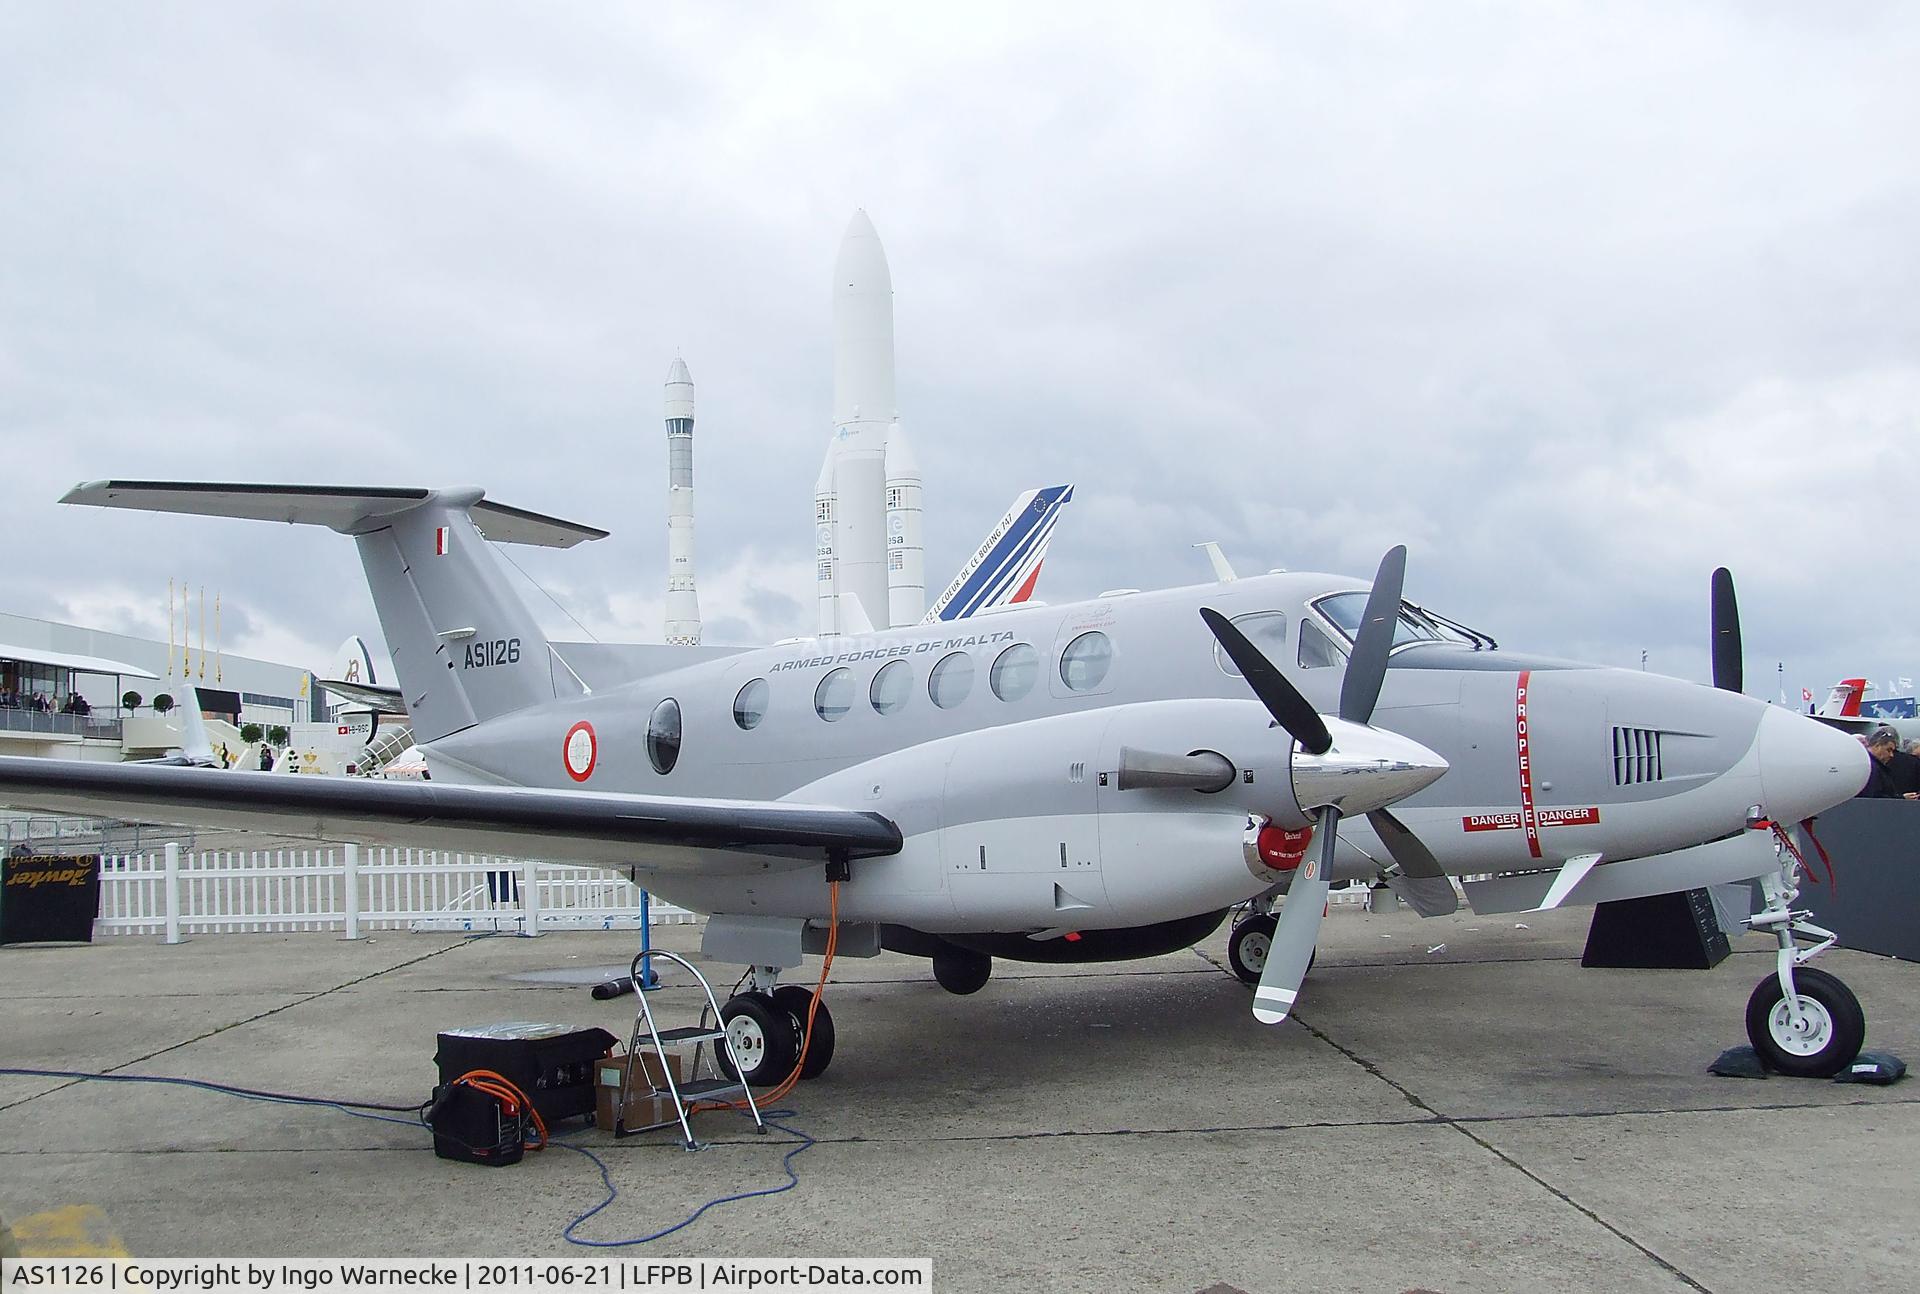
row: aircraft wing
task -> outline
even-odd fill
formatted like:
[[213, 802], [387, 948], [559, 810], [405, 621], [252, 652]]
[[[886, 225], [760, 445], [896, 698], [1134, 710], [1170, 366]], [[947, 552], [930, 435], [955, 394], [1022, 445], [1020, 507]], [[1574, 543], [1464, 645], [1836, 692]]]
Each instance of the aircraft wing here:
[[467, 851], [669, 873], [748, 874], [820, 864], [837, 851], [856, 858], [897, 853], [902, 837], [897, 825], [877, 813], [774, 801], [707, 800], [518, 787], [399, 782], [257, 772], [208, 773], [205, 769], [0, 757], [0, 805], [50, 812], [263, 831], [287, 836]]

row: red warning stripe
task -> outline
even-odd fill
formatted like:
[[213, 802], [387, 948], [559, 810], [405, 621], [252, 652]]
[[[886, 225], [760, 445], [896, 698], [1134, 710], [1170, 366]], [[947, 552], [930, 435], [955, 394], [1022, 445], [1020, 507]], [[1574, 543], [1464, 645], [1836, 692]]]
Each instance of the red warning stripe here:
[[1516, 695], [1516, 741], [1521, 800], [1521, 824], [1525, 832], [1530, 855], [1536, 859], [1542, 856], [1532, 782], [1528, 708], [1530, 681], [1530, 671], [1521, 671], [1518, 676]]

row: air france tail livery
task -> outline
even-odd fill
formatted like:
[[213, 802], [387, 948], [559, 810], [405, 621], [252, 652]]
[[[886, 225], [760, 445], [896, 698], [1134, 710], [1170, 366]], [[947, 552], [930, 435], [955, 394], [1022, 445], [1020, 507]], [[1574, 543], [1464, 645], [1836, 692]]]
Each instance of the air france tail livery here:
[[923, 625], [962, 619], [994, 608], [1025, 603], [1030, 600], [1062, 507], [1072, 499], [1072, 484], [1025, 492], [1017, 498], [923, 619]]

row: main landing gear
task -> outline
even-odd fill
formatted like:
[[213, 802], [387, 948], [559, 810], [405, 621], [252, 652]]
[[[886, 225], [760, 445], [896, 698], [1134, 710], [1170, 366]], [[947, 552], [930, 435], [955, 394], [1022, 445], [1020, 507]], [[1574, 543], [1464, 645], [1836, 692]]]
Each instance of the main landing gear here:
[[[1272, 898], [1256, 898], [1250, 903], [1247, 915], [1237, 920], [1231, 930], [1228, 948], [1229, 963], [1234, 974], [1245, 984], [1257, 985], [1264, 970], [1278, 920], [1274, 912]], [[1310, 972], [1318, 950], [1309, 959], [1308, 968]]]
[[[778, 986], [778, 967], [755, 966], [750, 970], [754, 988], [734, 995], [722, 1007], [719, 1014], [740, 1069], [737, 1076], [752, 1086], [770, 1086], [782, 1082], [792, 1072], [806, 1036], [808, 1013], [812, 1009], [812, 1036], [800, 1074], [803, 1080], [816, 1078], [826, 1070], [834, 1054], [835, 1034], [832, 1018], [824, 1000], [814, 1006], [814, 991], [797, 985]], [[735, 1074], [723, 1051], [715, 1058], [724, 1073]]]
[[[1865, 1039], [1865, 1016], [1856, 996], [1837, 976], [1803, 965], [1836, 943], [1837, 935], [1809, 922], [1810, 910], [1792, 908], [1799, 891], [1802, 858], [1786, 832], [1777, 825], [1773, 826], [1779, 870], [1759, 878], [1766, 907], [1748, 919], [1749, 929], [1775, 935], [1779, 945], [1776, 970], [1757, 985], [1747, 1005], [1746, 1026], [1751, 1044], [1769, 1068], [1783, 1074], [1807, 1077], [1832, 1077], [1856, 1058]], [[1804, 949], [1796, 945], [1796, 935], [1818, 940]]]

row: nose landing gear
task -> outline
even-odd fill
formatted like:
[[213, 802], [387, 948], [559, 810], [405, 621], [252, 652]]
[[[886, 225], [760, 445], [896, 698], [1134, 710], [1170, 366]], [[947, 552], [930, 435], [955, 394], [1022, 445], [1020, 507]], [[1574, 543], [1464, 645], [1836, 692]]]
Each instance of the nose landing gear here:
[[[1773, 825], [1779, 871], [1759, 878], [1766, 907], [1748, 918], [1749, 929], [1774, 935], [1779, 945], [1776, 970], [1757, 985], [1747, 1005], [1746, 1024], [1751, 1045], [1770, 1068], [1785, 1075], [1829, 1078], [1854, 1061], [1865, 1040], [1865, 1015], [1856, 996], [1837, 976], [1803, 965], [1837, 943], [1837, 935], [1808, 921], [1812, 911], [1792, 907], [1798, 896], [1803, 859], [1788, 834], [1777, 824]], [[1801, 948], [1795, 939], [1801, 936], [1817, 941]]]

